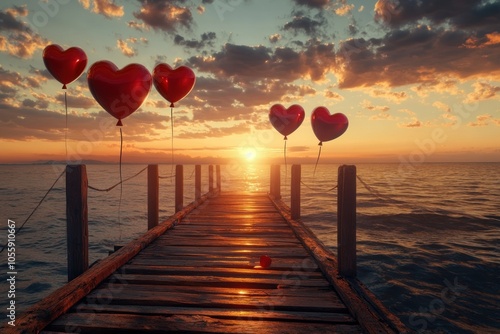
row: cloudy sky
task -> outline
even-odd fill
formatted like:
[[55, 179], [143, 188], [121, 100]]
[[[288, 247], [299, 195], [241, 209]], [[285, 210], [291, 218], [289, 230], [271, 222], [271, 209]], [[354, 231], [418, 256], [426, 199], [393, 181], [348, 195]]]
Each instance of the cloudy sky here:
[[[1, 163], [56, 159], [73, 161], [92, 159], [114, 162], [118, 160], [120, 136], [116, 121], [96, 103], [88, 88], [86, 72], [95, 61], [110, 60], [120, 68], [132, 63], [142, 64], [151, 71], [159, 63], [188, 66], [195, 72], [197, 80], [193, 91], [173, 109], [173, 139], [169, 105], [153, 87], [141, 108], [123, 121], [124, 162], [170, 162], [172, 145], [176, 161], [203, 162], [210, 158], [265, 161], [283, 158], [283, 137], [270, 124], [268, 114], [272, 104], [300, 104], [306, 112], [305, 122], [287, 140], [287, 155], [290, 161], [314, 162], [318, 151], [318, 141], [311, 129], [310, 117], [314, 108], [325, 105], [331, 113], [343, 112], [349, 119], [349, 128], [343, 136], [322, 145], [322, 160], [342, 163], [371, 162], [500, 161], [500, 0], [461, 0], [445, 1], [423, 0], [201, 0], [150, 1], [144, 0], [42, 0], [28, 2], [3, 0], [0, 5], [0, 123]], [[88, 65], [81, 78], [67, 86], [68, 117], [64, 107], [64, 90], [46, 69], [42, 59], [43, 48], [55, 43], [66, 49], [73, 46], [81, 47], [88, 55]]]

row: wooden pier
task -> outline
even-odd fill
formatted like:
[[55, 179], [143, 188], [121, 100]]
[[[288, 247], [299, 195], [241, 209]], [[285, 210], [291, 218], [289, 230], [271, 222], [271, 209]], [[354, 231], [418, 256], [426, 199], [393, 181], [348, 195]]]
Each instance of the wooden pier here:
[[[297, 218], [297, 208], [290, 208], [281, 201], [275, 167], [271, 172], [270, 193], [221, 192], [219, 174], [216, 187], [210, 186], [210, 191], [203, 196], [198, 192], [194, 201], [161, 224], [149, 224], [150, 229], [145, 235], [118, 249], [107, 258], [85, 270], [67, 284], [35, 305], [16, 321], [16, 327], [6, 329], [13, 333], [163, 333], [167, 332], [188, 333], [401, 333], [409, 331], [355, 278], [355, 266], [346, 259], [346, 274], [340, 274], [336, 257]], [[260, 258], [266, 254], [272, 261], [270, 267], [260, 267]], [[150, 191], [150, 210], [155, 208], [155, 191]], [[291, 178], [300, 178], [300, 167]], [[350, 206], [347, 198], [339, 204]], [[343, 185], [347, 179], [339, 182], [339, 193]], [[150, 220], [156, 218], [150, 213]]]

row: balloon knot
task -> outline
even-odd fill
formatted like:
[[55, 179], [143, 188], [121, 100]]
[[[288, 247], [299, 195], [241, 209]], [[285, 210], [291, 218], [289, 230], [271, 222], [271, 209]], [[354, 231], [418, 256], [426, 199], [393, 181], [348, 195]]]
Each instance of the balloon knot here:
[[170, 106], [172, 109], [174, 107], [174, 103], [171, 103]]
[[121, 119], [119, 119], [116, 125], [117, 126], [123, 126], [123, 125], [121, 121]]
[[62, 89], [67, 89], [66, 84], [63, 84]]
[[318, 144], [318, 146], [322, 146], [322, 142], [321, 140]]
[[287, 140], [288, 139], [287, 136], [284, 136], [284, 140]]

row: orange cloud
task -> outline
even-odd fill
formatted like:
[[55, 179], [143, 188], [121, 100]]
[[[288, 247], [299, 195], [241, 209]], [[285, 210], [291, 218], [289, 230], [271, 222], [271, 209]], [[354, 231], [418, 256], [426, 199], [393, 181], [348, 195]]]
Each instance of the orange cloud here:
[[[119, 6], [109, 0], [93, 0], [92, 7], [91, 11], [94, 13], [103, 15], [107, 18], [120, 17], [124, 16], [124, 11], [123, 6]], [[85, 9], [90, 9], [90, 0], [79, 0], [79, 1]]]
[[474, 91], [468, 94], [464, 102], [467, 103], [471, 103], [477, 101], [495, 98], [500, 91], [500, 86], [494, 86], [488, 83], [484, 82], [475, 82], [473, 85]]
[[49, 41], [43, 38], [32, 30], [29, 25], [28, 25], [19, 18], [28, 16], [28, 11], [25, 6], [13, 6], [15, 7], [5, 9], [4, 11], [0, 12], [0, 31], [4, 31], [6, 35], [0, 36], [0, 51], [5, 52], [13, 56], [26, 59], [31, 58], [36, 51], [45, 48]]

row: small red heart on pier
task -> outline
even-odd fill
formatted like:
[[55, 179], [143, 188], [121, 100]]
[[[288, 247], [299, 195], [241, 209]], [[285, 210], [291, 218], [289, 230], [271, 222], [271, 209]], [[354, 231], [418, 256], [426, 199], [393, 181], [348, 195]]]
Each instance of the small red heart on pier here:
[[305, 115], [304, 109], [299, 105], [295, 104], [287, 108], [280, 104], [276, 104], [271, 107], [269, 114], [269, 119], [274, 128], [283, 135], [287, 139], [286, 137], [295, 131], [302, 123], [304, 119]]
[[271, 266], [272, 260], [268, 255], [262, 255], [260, 258], [260, 266], [263, 268], [267, 268]]

